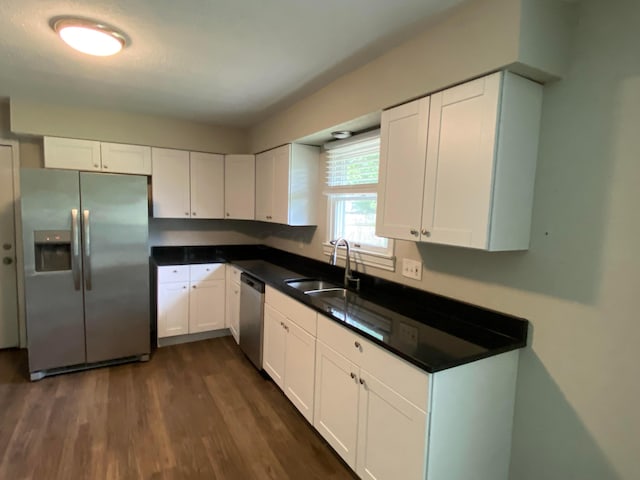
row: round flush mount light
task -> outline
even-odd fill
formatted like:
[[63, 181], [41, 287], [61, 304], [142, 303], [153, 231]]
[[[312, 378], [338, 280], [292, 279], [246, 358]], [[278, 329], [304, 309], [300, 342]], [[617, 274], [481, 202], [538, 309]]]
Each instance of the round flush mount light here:
[[51, 25], [53, 29], [61, 38], [66, 43], [73, 48], [79, 51], [90, 55], [99, 56], [108, 56], [116, 54], [124, 48], [127, 44], [127, 39], [124, 34], [111, 27], [104, 24], [86, 19], [67, 17], [52, 19]]
[[350, 137], [354, 134], [350, 131], [344, 130], [342, 131], [337, 131], [331, 132], [331, 135], [336, 139], [345, 139]]

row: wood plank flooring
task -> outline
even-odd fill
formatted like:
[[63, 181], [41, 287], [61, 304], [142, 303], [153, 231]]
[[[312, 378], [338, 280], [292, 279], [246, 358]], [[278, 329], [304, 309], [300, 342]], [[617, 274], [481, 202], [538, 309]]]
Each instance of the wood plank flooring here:
[[264, 379], [245, 358], [230, 336], [205, 341], [163, 348], [156, 351], [150, 362], [130, 364], [47, 378], [32, 384], [27, 379], [27, 360], [25, 351], [0, 351], [0, 479], [68, 480], [189, 479], [225, 480], [270, 479], [278, 480], [345, 479], [356, 478], [289, 402], [273, 382]]

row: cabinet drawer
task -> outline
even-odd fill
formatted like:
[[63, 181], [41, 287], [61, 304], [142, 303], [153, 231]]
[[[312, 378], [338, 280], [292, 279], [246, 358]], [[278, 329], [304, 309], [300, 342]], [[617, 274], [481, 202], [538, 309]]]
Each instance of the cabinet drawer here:
[[241, 270], [237, 268], [232, 266], [227, 266], [230, 270], [230, 278], [232, 282], [240, 284], [240, 280]]
[[215, 263], [213, 264], [198, 264], [190, 266], [190, 278], [191, 282], [196, 282], [214, 280], [225, 280], [225, 263]]
[[282, 293], [268, 286], [266, 286], [265, 302], [302, 328], [310, 333], [315, 337], [317, 328], [317, 315], [315, 311]]
[[158, 283], [181, 282], [189, 282], [189, 265], [176, 265], [174, 266], [162, 266], [158, 267]]
[[317, 335], [320, 340], [385, 384], [419, 408], [426, 412], [428, 408], [428, 396], [429, 374], [403, 360], [379, 346], [322, 315], [318, 315]]

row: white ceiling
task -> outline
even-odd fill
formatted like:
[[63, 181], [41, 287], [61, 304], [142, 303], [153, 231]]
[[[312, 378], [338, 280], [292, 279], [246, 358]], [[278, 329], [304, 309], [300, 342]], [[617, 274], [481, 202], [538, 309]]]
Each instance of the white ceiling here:
[[[232, 126], [248, 126], [377, 56], [424, 28], [437, 15], [465, 0], [84, 0], [1, 0], [0, 5], [0, 97], [23, 98], [57, 104], [79, 105], [165, 115]], [[50, 18], [63, 15], [77, 15], [103, 21], [124, 31], [132, 40], [132, 44], [116, 57], [99, 58], [86, 56], [70, 49], [60, 41], [49, 26]]]

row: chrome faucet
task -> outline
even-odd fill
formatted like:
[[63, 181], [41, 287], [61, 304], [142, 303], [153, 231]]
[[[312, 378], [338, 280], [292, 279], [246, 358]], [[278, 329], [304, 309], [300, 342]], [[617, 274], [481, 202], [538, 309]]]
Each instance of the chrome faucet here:
[[345, 272], [344, 275], [344, 287], [348, 289], [350, 282], [354, 282], [356, 286], [356, 290], [359, 290], [360, 283], [360, 279], [352, 276], [350, 261], [350, 246], [348, 242], [345, 237], [341, 237], [335, 240], [329, 242], [333, 247], [333, 252], [330, 258], [330, 265], [336, 265], [338, 248], [342, 243], [346, 248]]

